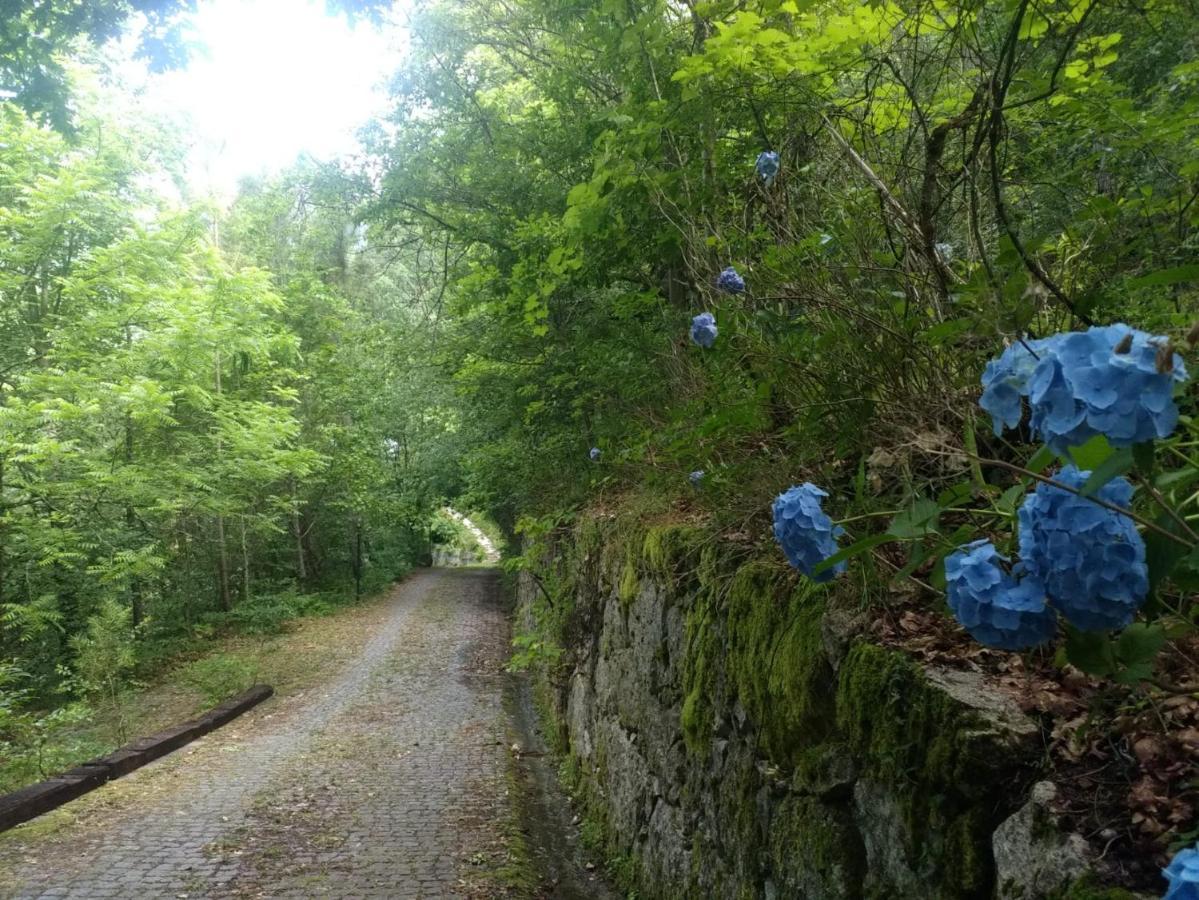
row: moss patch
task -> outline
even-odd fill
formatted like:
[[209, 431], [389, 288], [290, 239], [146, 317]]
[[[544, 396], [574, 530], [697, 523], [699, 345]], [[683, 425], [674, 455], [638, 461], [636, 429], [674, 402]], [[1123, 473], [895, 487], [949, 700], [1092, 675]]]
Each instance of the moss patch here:
[[1019, 776], [1020, 761], [1010, 747], [1001, 746], [992, 730], [976, 715], [930, 684], [918, 666], [903, 654], [861, 642], [852, 648], [841, 668], [836, 705], [837, 724], [864, 773], [882, 786], [897, 800], [903, 816], [907, 855], [921, 869], [936, 871], [945, 897], [989, 897], [994, 876], [988, 845], [990, 835], [1005, 815], [1004, 802]]
[[861, 896], [865, 853], [846, 808], [827, 804], [813, 797], [793, 796], [780, 801], [771, 820], [769, 843], [772, 858], [778, 867], [777, 877], [784, 896], [805, 896], [840, 900]]
[[665, 525], [652, 527], [646, 532], [642, 548], [642, 555], [651, 575], [673, 581], [683, 578], [698, 578], [700, 559], [704, 543], [710, 536], [697, 527], [682, 525]]
[[767, 562], [755, 562], [739, 568], [730, 585], [727, 618], [727, 669], [738, 698], [761, 732], [760, 747], [776, 763], [792, 768], [806, 748], [822, 742], [829, 734], [834, 724], [833, 675], [824, 653], [821, 636], [822, 596], [807, 583], [796, 584], [787, 572]]
[[717, 689], [722, 632], [718, 627], [713, 598], [706, 594], [688, 610], [685, 624], [686, 648], [682, 662], [682, 672], [684, 695], [681, 720], [685, 743], [689, 751], [697, 755], [705, 755], [709, 750], [715, 723], [715, 700]]

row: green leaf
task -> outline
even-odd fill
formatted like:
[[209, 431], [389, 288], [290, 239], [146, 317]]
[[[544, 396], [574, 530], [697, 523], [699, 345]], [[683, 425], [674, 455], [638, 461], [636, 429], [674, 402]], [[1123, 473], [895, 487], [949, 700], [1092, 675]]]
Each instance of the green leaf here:
[[1115, 451], [1093, 470], [1081, 490], [1081, 495], [1085, 497], [1093, 496], [1105, 485], [1115, 478], [1127, 472], [1133, 467], [1134, 455], [1131, 448], [1122, 448]]
[[1137, 470], [1146, 477], [1152, 477], [1156, 463], [1155, 442], [1151, 440], [1134, 444], [1131, 450]]
[[813, 568], [812, 575], [817, 575], [845, 560], [850, 559], [868, 551], [872, 548], [895, 540], [895, 536], [885, 533], [868, 536], [854, 543], [822, 561]]
[[1025, 467], [1030, 472], [1036, 474], [1040, 474], [1053, 462], [1056, 457], [1055, 453], [1047, 446], [1042, 446], [1031, 458]]
[[941, 511], [940, 505], [933, 500], [925, 499], [917, 499], [910, 508], [899, 513], [892, 521], [887, 531], [890, 535], [900, 538], [911, 538], [920, 537], [931, 532], [936, 531], [937, 521]]
[[1067, 640], [1064, 647], [1064, 657], [1067, 662], [1085, 673], [1101, 677], [1108, 677], [1117, 670], [1117, 664], [1111, 643], [1106, 634], [1099, 632], [1083, 632], [1067, 626]]
[[1115, 647], [1115, 655], [1122, 668], [1115, 676], [1115, 680], [1129, 685], [1151, 677], [1156, 656], [1167, 639], [1162, 625], [1155, 623], [1150, 624], [1137, 622], [1127, 626], [1117, 639]]
[[1078, 447], [1069, 448], [1067, 454], [1067, 461], [1073, 462], [1079, 470], [1095, 470], [1108, 458], [1115, 452], [1111, 445], [1103, 435], [1097, 435]]
[[1179, 589], [1186, 592], [1199, 592], [1199, 548], [1188, 552], [1184, 550], [1184, 554], [1169, 571], [1169, 580]]
[[996, 508], [1003, 513], [1010, 514], [1014, 513], [1016, 505], [1027, 493], [1027, 486], [1022, 483], [1013, 486], [1007, 489], [996, 503]]
[[1148, 275], [1133, 279], [1128, 282], [1128, 286], [1133, 288], [1163, 286], [1199, 280], [1199, 265], [1188, 265], [1174, 268], [1159, 270]]
[[1161, 491], [1170, 491], [1183, 489], [1199, 479], [1199, 466], [1190, 466], [1185, 468], [1163, 473], [1156, 478], [1155, 486]]
[[[1143, 535], [1146, 547], [1146, 560], [1148, 567], [1149, 592], [1152, 596], [1161, 582], [1170, 575], [1177, 563], [1192, 552], [1190, 548], [1154, 530], [1147, 530]], [[1181, 528], [1171, 516], [1163, 512], [1154, 523], [1171, 534], [1181, 534]]]
[[938, 494], [936, 503], [943, 509], [954, 506], [961, 501], [970, 499], [973, 495], [974, 487], [973, 481], [955, 483]]

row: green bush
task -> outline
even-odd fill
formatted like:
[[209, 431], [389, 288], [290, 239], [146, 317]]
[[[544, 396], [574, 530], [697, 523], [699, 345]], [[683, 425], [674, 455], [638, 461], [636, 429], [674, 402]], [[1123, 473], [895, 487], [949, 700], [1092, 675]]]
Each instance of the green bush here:
[[221, 653], [205, 657], [188, 664], [179, 673], [180, 680], [201, 692], [208, 705], [214, 705], [247, 689], [255, 683], [258, 673], [257, 667], [242, 656], [232, 653]]

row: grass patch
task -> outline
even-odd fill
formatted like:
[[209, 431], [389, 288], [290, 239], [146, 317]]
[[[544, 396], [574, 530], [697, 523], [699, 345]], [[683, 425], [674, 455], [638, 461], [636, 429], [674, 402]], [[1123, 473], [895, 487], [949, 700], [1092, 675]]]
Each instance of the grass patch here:
[[177, 658], [151, 681], [123, 690], [115, 699], [93, 704], [73, 704], [76, 712], [59, 724], [51, 723], [29, 742], [0, 754], [0, 793], [12, 791], [109, 752], [127, 742], [184, 721], [259, 682], [273, 685], [278, 700], [285, 701], [289, 696], [321, 682], [354, 657], [386, 616], [384, 600], [390, 595], [386, 591], [358, 605], [336, 608], [324, 606], [272, 633], [234, 634], [212, 638], [204, 651]]

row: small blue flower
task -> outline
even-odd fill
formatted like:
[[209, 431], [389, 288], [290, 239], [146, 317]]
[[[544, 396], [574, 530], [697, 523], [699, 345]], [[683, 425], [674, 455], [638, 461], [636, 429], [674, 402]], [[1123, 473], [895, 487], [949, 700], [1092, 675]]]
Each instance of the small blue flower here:
[[597, 447], [592, 447], [589, 453], [589, 456], [592, 461], [598, 461], [601, 457], [602, 454], [600, 449]]
[[[1022, 561], [1029, 572], [1043, 583], [1051, 604], [1075, 627], [1090, 632], [1123, 627], [1131, 622], [1149, 592], [1145, 545], [1131, 518], [1061, 488], [1042, 483], [1026, 499], [1019, 512], [1019, 544]], [[1124, 477], [1116, 477], [1101, 488], [1096, 496], [1109, 503], [1126, 508], [1131, 504], [1133, 487]], [[1091, 473], [1067, 465], [1053, 480], [1075, 489], [1082, 489]]]
[[1063, 453], [1101, 433], [1115, 446], [1121, 447], [1169, 436], [1178, 422], [1178, 410], [1173, 398], [1174, 385], [1188, 379], [1182, 357], [1167, 349], [1167, 340], [1119, 324], [1060, 334], [1047, 339], [1018, 342], [988, 364], [982, 378], [984, 390], [979, 405], [992, 415], [996, 433], [1019, 424], [1022, 415], [1021, 398], [1027, 396], [1032, 410], [1031, 427], [1055, 452]]
[[811, 483], [792, 487], [777, 497], [773, 505], [773, 531], [790, 564], [817, 582], [826, 582], [847, 568], [845, 560], [815, 576], [810, 575], [814, 567], [838, 551], [837, 539], [845, 530], [839, 526], [835, 526], [821, 508], [821, 500], [829, 495]]
[[773, 183], [780, 171], [780, 161], [778, 153], [773, 151], [764, 151], [757, 157], [756, 168], [757, 174], [763, 181], [766, 187], [770, 187]]
[[1168, 881], [1169, 886], [1162, 900], [1199, 900], [1199, 843], [1195, 847], [1184, 849], [1178, 852], [1167, 867], [1162, 870], [1162, 875]]
[[734, 267], [730, 266], [723, 269], [717, 280], [717, 286], [726, 292], [735, 294], [744, 292], [746, 285], [744, 280], [738, 273]]
[[705, 474], [703, 470], [697, 470], [689, 474], [689, 480], [693, 487], [699, 488]]
[[718, 333], [714, 315], [705, 311], [693, 318], [690, 330], [690, 337], [692, 342], [704, 348], [711, 348], [715, 343]]
[[949, 605], [956, 618], [974, 639], [987, 646], [1008, 650], [1021, 650], [1040, 645], [1051, 639], [1056, 631], [1056, 615], [1047, 605], [1043, 587], [1035, 578], [1027, 575], [1017, 578], [999, 564], [1007, 561], [988, 540], [979, 540], [959, 548], [945, 559], [945, 569]]

